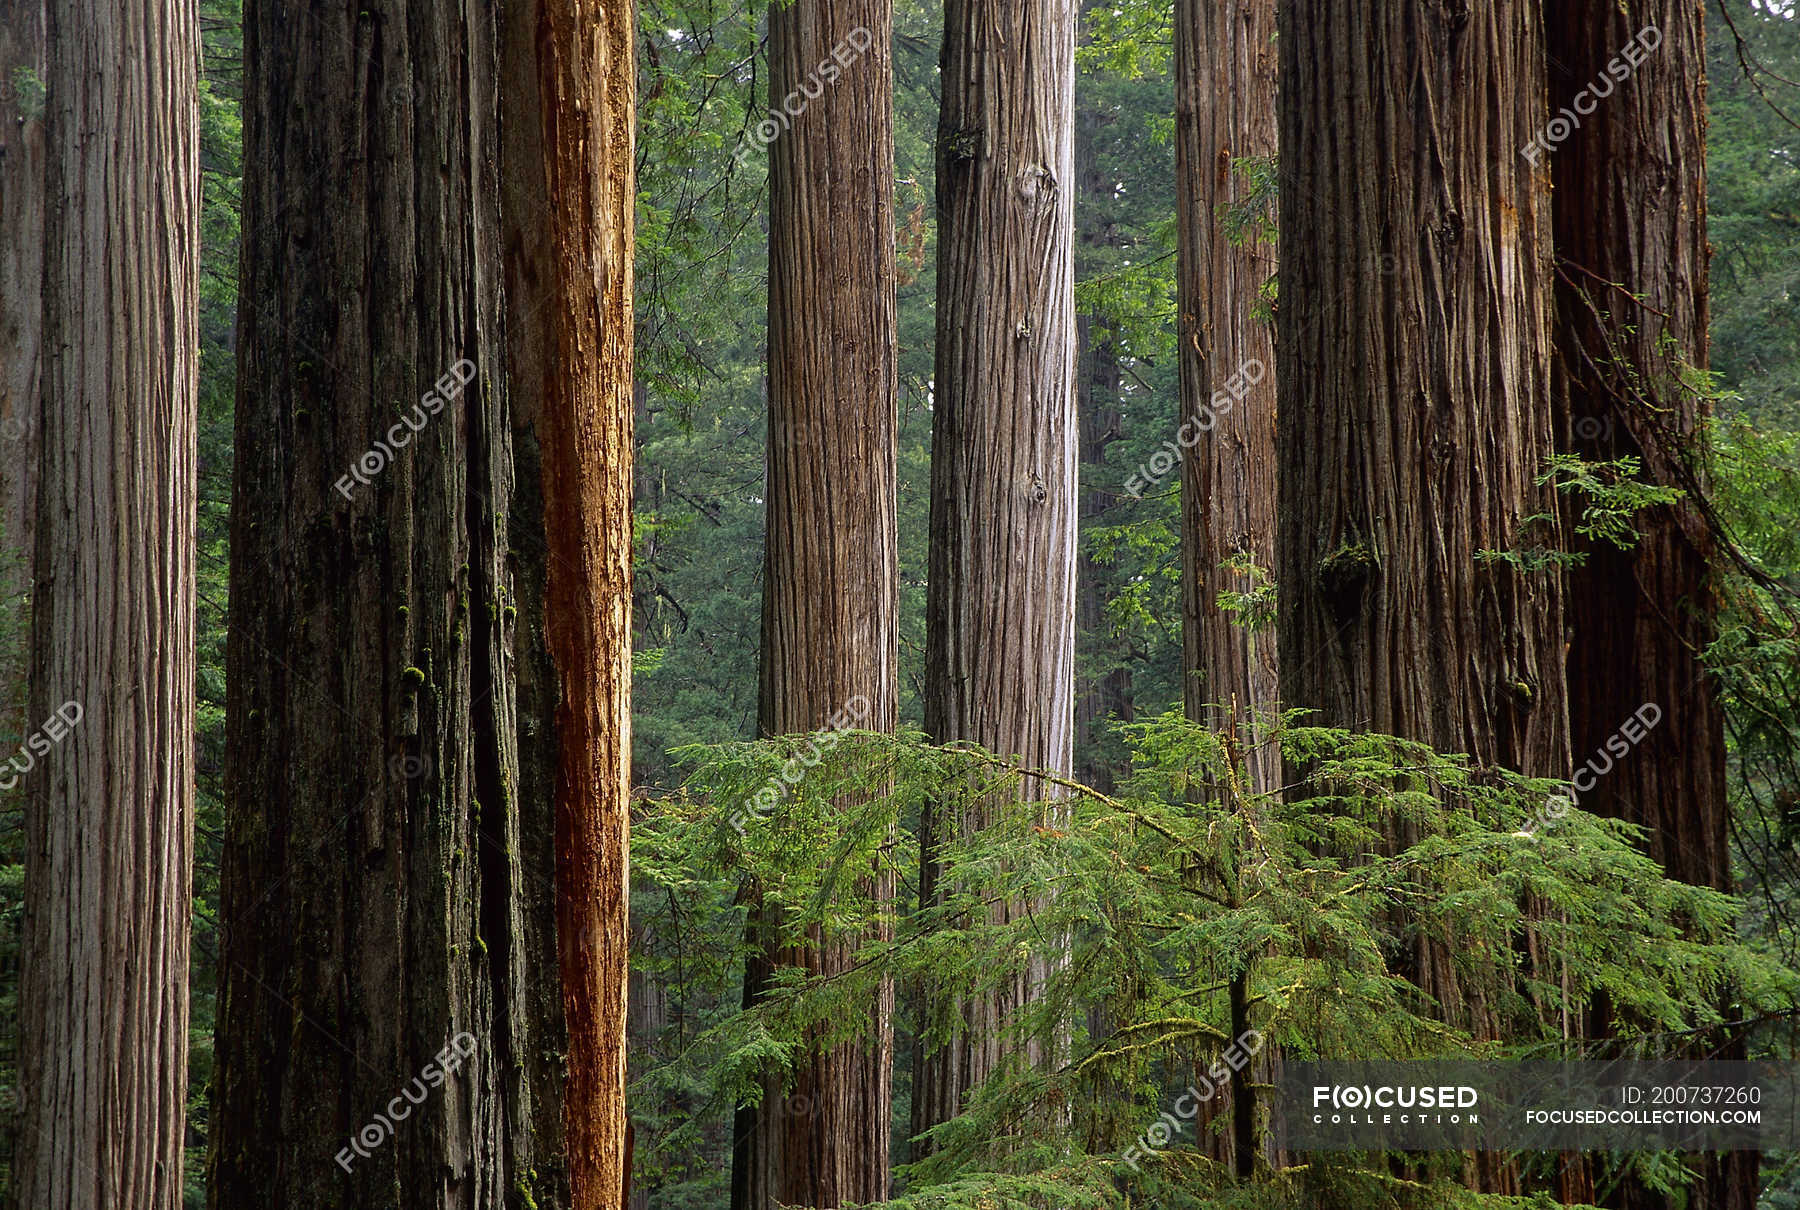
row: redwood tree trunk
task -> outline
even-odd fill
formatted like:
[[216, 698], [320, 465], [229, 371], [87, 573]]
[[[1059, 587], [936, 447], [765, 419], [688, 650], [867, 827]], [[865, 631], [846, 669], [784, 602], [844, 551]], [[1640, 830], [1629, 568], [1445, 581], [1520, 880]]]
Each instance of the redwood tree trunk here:
[[[1536, 5], [1519, 0], [1485, 0], [1464, 12], [1414, 0], [1286, 0], [1282, 3], [1279, 395], [1286, 402], [1278, 424], [1280, 616], [1283, 704], [1315, 710], [1315, 723], [1397, 734], [1539, 776], [1560, 776], [1569, 769], [1559, 579], [1477, 561], [1477, 551], [1528, 546], [1523, 519], [1554, 508], [1534, 480], [1553, 450], [1549, 384], [1548, 196], [1517, 151], [1543, 124], [1543, 42]], [[1486, 1031], [1493, 1015], [1479, 988], [1459, 988], [1443, 940], [1420, 939], [1409, 973], [1457, 1022]]]
[[[1183, 0], [1176, 7], [1175, 32], [1179, 354], [1182, 447], [1184, 702], [1188, 718], [1220, 727], [1235, 717], [1244, 734], [1262, 738], [1255, 713], [1273, 711], [1278, 697], [1276, 639], [1272, 623], [1257, 631], [1220, 605], [1219, 593], [1254, 588], [1250, 576], [1221, 567], [1235, 556], [1246, 556], [1272, 576], [1276, 565], [1276, 382], [1273, 332], [1262, 311], [1261, 288], [1275, 273], [1273, 214], [1247, 221], [1235, 239], [1227, 224], [1246, 221], [1252, 172], [1272, 170], [1277, 153], [1275, 0], [1253, 0], [1229, 5]], [[1252, 789], [1265, 791], [1279, 784], [1279, 754], [1270, 746], [1246, 750]]]
[[[1074, 4], [1069, 0], [948, 0], [942, 57], [936, 188], [939, 224], [925, 728], [936, 741], [968, 740], [1029, 766], [1069, 773], [1072, 760], [1077, 482], [1072, 275]], [[941, 1048], [923, 1047], [915, 1069], [914, 1134], [957, 1115], [967, 1091], [990, 1075], [1002, 1052], [997, 1025], [1029, 995], [1034, 978], [1026, 975], [1005, 993], [965, 1004], [963, 1032]], [[936, 846], [957, 832], [986, 822], [979, 806], [961, 819], [933, 809], [922, 822], [921, 899], [937, 894]]]
[[195, 584], [199, 214], [197, 9], [193, 3], [57, 3], [48, 6], [44, 186], [42, 406], [25, 409], [41, 426], [30, 712], [36, 768], [11, 766], [26, 788], [25, 924], [21, 977], [23, 1138], [15, 1175], [21, 1205], [38, 1210], [176, 1210], [182, 1203], [194, 781]]
[[[1646, 827], [1650, 850], [1673, 879], [1731, 890], [1723, 714], [1716, 688], [1698, 658], [1715, 637], [1714, 540], [1691, 496], [1705, 484], [1700, 459], [1710, 407], [1707, 397], [1681, 382], [1684, 372], [1707, 365], [1707, 290], [1704, 14], [1697, 4], [1657, 0], [1629, 9], [1593, 2], [1545, 5], [1547, 36], [1560, 49], [1550, 65], [1551, 110], [1591, 108], [1564, 143], [1531, 153], [1554, 183], [1554, 228], [1558, 266], [1556, 403], [1567, 449], [1589, 461], [1637, 456], [1648, 482], [1683, 488], [1690, 498], [1640, 514], [1632, 550], [1583, 543], [1587, 562], [1570, 572], [1568, 589], [1570, 718], [1573, 759], [1585, 767], [1617, 729], [1647, 702], [1659, 706], [1663, 717], [1643, 743], [1577, 794], [1581, 808]], [[1757, 1155], [1746, 1152], [1709, 1157], [1707, 1205], [1732, 1210], [1755, 1205]], [[1627, 81], [1618, 84], [1606, 67], [1646, 29], [1657, 30], [1657, 44]], [[1627, 1198], [1633, 1206], [1668, 1203], [1634, 1185]]]
[[545, 193], [545, 298], [549, 353], [533, 395], [543, 450], [545, 531], [548, 535], [547, 636], [557, 672], [556, 889], [563, 1012], [568, 1024], [568, 1079], [564, 1118], [573, 1210], [613, 1210], [624, 1205], [630, 1142], [625, 1109], [629, 859], [633, 396], [633, 287], [635, 87], [633, 4], [580, 0], [538, 0], [535, 17], [515, 32], [536, 30], [538, 126]]
[[[1709, 410], [1705, 397], [1677, 380], [1682, 371], [1707, 366], [1707, 280], [1703, 15], [1695, 5], [1664, 0], [1624, 12], [1599, 2], [1546, 6], [1550, 37], [1563, 48], [1551, 68], [1552, 106], [1561, 109], [1594, 81], [1611, 84], [1605, 64], [1648, 25], [1663, 37], [1640, 71], [1582, 118], [1581, 130], [1543, 159], [1554, 182], [1556, 251], [1559, 267], [1557, 397], [1572, 451], [1589, 460], [1638, 457], [1650, 482], [1692, 490]], [[1630, 714], [1652, 701], [1665, 715], [1640, 748], [1578, 796], [1584, 810], [1631, 820], [1647, 828], [1652, 852], [1673, 878], [1722, 890], [1730, 888], [1723, 725], [1719, 696], [1697, 657], [1715, 635], [1716, 602], [1709, 573], [1715, 543], [1692, 499], [1640, 514], [1633, 550], [1583, 544], [1588, 560], [1570, 574], [1568, 596], [1571, 739], [1577, 762], [1598, 751]]]
[[[770, 9], [770, 109], [803, 109], [770, 147], [768, 476], [759, 727], [765, 737], [817, 730], [841, 712], [867, 705], [856, 726], [891, 731], [897, 721], [898, 603], [895, 254], [894, 250], [891, 0], [802, 0]], [[769, 1072], [760, 1106], [740, 1111], [734, 1142], [733, 1210], [770, 1210], [777, 1204], [835, 1207], [886, 1199], [892, 1092], [892, 986], [884, 984], [872, 1008], [866, 1040], [806, 1054], [789, 1073]], [[772, 966], [797, 966], [825, 976], [849, 969], [858, 939], [837, 936], [810, 946], [769, 949], [745, 974], [749, 1001]], [[780, 926], [772, 911], [752, 903], [751, 935], [757, 938]], [[893, 896], [892, 872], [878, 872], [870, 889], [881, 899]]]
[[[1178, 241], [1178, 289], [1182, 507], [1184, 705], [1187, 718], [1240, 736], [1249, 793], [1267, 793], [1280, 786], [1281, 760], [1261, 721], [1278, 707], [1277, 638], [1273, 621], [1223, 609], [1219, 594], [1257, 590], [1253, 574], [1224, 567], [1228, 560], [1247, 558], [1270, 577], [1276, 569], [1276, 353], [1262, 288], [1276, 271], [1273, 199], [1254, 196], [1258, 174], [1273, 171], [1278, 153], [1276, 0], [1246, 0], [1232, 5], [1177, 0], [1174, 26]], [[1233, 1088], [1202, 1105], [1194, 1132], [1213, 1157], [1247, 1176], [1253, 1161], [1256, 1105]], [[1249, 1074], [1257, 1083], [1272, 1083], [1280, 1059], [1272, 1046], [1259, 1053]], [[1232, 1118], [1230, 1130], [1215, 1130], [1210, 1122], [1223, 1114]]]
[[509, 400], [501, 263], [500, 162], [496, 13], [489, 5], [404, 0], [379, 11], [253, 0], [246, 8], [245, 168], [228, 685], [227, 843], [223, 865], [218, 1064], [213, 1095], [209, 1192], [214, 1207], [497, 1207], [527, 1196], [543, 1208], [568, 1204], [560, 1143], [562, 1015], [548, 919], [552, 816], [540, 574], [545, 559], [536, 452]]

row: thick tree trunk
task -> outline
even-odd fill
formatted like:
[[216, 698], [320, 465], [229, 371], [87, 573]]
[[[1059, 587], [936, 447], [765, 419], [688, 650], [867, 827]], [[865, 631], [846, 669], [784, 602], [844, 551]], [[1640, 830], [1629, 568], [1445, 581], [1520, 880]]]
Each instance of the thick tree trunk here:
[[[764, 736], [819, 730], [846, 709], [860, 714], [857, 726], [891, 731], [897, 722], [898, 554], [896, 519], [897, 364], [893, 195], [891, 0], [803, 0], [769, 11], [770, 108], [799, 114], [770, 146], [768, 481], [759, 721]], [[740, 1113], [734, 1144], [733, 1210], [770, 1210], [777, 1204], [834, 1207], [884, 1200], [887, 1195], [893, 1046], [891, 985], [881, 987], [865, 1039], [804, 1056], [790, 1073], [770, 1072], [761, 1105]], [[795, 966], [826, 976], [849, 968], [858, 939], [840, 937], [766, 952], [746, 973], [749, 1001], [772, 966]], [[780, 925], [768, 908], [752, 903], [751, 936], [766, 936]], [[892, 898], [892, 872], [881, 872], [870, 887], [878, 898]]]
[[[1561, 50], [1551, 70], [1553, 108], [1569, 107], [1588, 85], [1613, 86], [1570, 139], [1545, 157], [1552, 181], [1559, 276], [1557, 395], [1572, 451], [1589, 460], [1638, 457], [1648, 481], [1688, 489], [1702, 485], [1696, 453], [1704, 439], [1708, 401], [1680, 376], [1706, 365], [1707, 280], [1703, 21], [1695, 5], [1666, 0], [1626, 12], [1596, 2], [1547, 6], [1550, 34]], [[1571, 744], [1578, 761], [1599, 750], [1626, 718], [1648, 701], [1661, 707], [1663, 719], [1638, 751], [1579, 793], [1582, 809], [1631, 820], [1648, 828], [1651, 851], [1674, 878], [1720, 889], [1730, 888], [1723, 725], [1718, 696], [1698, 657], [1714, 636], [1716, 604], [1709, 574], [1715, 543], [1692, 499], [1641, 514], [1633, 550], [1583, 544], [1588, 560], [1568, 577]], [[1629, 82], [1615, 86], [1605, 64], [1648, 26], [1660, 30], [1661, 44]]]
[[0, 583], [0, 726], [10, 735], [23, 735], [34, 724], [26, 716], [29, 678], [27, 633], [35, 535], [40, 385], [39, 345], [42, 322], [44, 217], [43, 102], [30, 83], [44, 79], [44, 0], [0, 0], [0, 452]]
[[[1253, 589], [1249, 575], [1222, 567], [1229, 558], [1247, 557], [1272, 576], [1276, 565], [1276, 382], [1273, 332], [1262, 312], [1261, 288], [1275, 273], [1275, 246], [1270, 224], [1245, 215], [1253, 171], [1272, 171], [1277, 152], [1275, 0], [1256, 0], [1230, 5], [1180, 0], [1175, 21], [1179, 356], [1181, 411], [1184, 617], [1184, 702], [1188, 717], [1220, 727], [1235, 719], [1245, 735], [1262, 738], [1256, 714], [1273, 710], [1278, 695], [1276, 637], [1272, 623], [1258, 631], [1220, 605], [1219, 593]], [[1245, 755], [1253, 789], [1266, 790], [1279, 784], [1279, 755], [1271, 746], [1250, 746]], [[1235, 239], [1228, 223], [1244, 223]]]
[[20, 1204], [38, 1210], [177, 1210], [182, 1202], [194, 780], [195, 589], [199, 214], [197, 9], [193, 3], [57, 3], [48, 7], [44, 179], [42, 407], [19, 408], [41, 424], [30, 714], [35, 731], [8, 776], [26, 784], [25, 928], [21, 977], [23, 1134], [16, 1175]]
[[519, 28], [537, 30], [536, 112], [545, 186], [545, 298], [550, 357], [538, 367], [539, 432], [543, 450], [545, 530], [548, 536], [547, 634], [561, 689], [555, 715], [559, 754], [556, 794], [557, 917], [564, 1013], [568, 1024], [568, 1076], [564, 1120], [574, 1210], [612, 1210], [624, 1204], [630, 1143], [625, 1109], [629, 859], [633, 396], [633, 286], [635, 86], [633, 4], [577, 0], [539, 0], [534, 20]]
[[[1284, 705], [1312, 709], [1316, 723], [1402, 735], [1489, 764], [1555, 777], [1569, 769], [1559, 582], [1553, 572], [1530, 574], [1477, 560], [1477, 551], [1528, 546], [1525, 518], [1554, 508], [1534, 479], [1553, 451], [1549, 387], [1548, 196], [1517, 151], [1543, 125], [1543, 43], [1536, 6], [1521, 0], [1489, 0], [1457, 13], [1415, 0], [1285, 0], [1282, 6], [1279, 363], [1279, 535], [1281, 668]], [[1459, 988], [1444, 939], [1421, 939], [1409, 973], [1458, 1022], [1480, 1031], [1493, 1027], [1480, 987]]]
[[378, 12], [253, 1], [246, 9], [245, 169], [228, 683], [227, 845], [223, 867], [218, 1062], [213, 1099], [209, 1192], [214, 1207], [497, 1207], [529, 1196], [542, 1208], [568, 1204], [560, 1140], [562, 1014], [549, 920], [552, 816], [541, 574], [546, 559], [535, 448], [509, 400], [501, 257], [501, 163], [495, 11], [484, 4], [403, 3]]
[[[1673, 878], [1728, 891], [1731, 887], [1723, 714], [1715, 686], [1699, 658], [1715, 636], [1714, 540], [1691, 494], [1705, 483], [1698, 453], [1705, 440], [1709, 401], [1683, 377], [1707, 365], [1707, 289], [1704, 20], [1700, 5], [1659, 0], [1629, 10], [1594, 2], [1545, 5], [1548, 39], [1559, 49], [1550, 66], [1550, 110], [1578, 113], [1579, 127], [1552, 150], [1529, 152], [1554, 184], [1554, 227], [1559, 276], [1555, 402], [1567, 449], [1590, 461], [1637, 456], [1647, 481], [1688, 490], [1690, 499], [1641, 514], [1632, 550], [1585, 543], [1586, 563], [1570, 572], [1568, 596], [1571, 743], [1581, 772], [1580, 807], [1645, 826], [1651, 851]], [[1734, 1153], [1709, 1159], [1707, 1205], [1732, 1210], [1755, 1205], [1756, 1154]], [[1640, 747], [1614, 764], [1604, 744], [1645, 702], [1657, 705], [1663, 717]], [[1643, 66], [1619, 83], [1607, 65], [1635, 45]], [[1630, 1205], [1664, 1205], [1667, 1200], [1632, 1186]]]
[[[952, 0], [947, 4], [937, 153], [938, 277], [925, 727], [936, 741], [969, 740], [1030, 767], [1069, 772], [1072, 758], [1077, 497], [1072, 274], [1074, 5], [1068, 0]], [[968, 1090], [989, 1076], [1002, 1054], [998, 1024], [1029, 996], [1036, 977], [1026, 976], [1005, 993], [965, 1004], [965, 1031], [937, 1051], [922, 1050], [915, 1069], [914, 1134], [957, 1115]], [[960, 819], [934, 809], [922, 822], [921, 900], [937, 894], [936, 846], [961, 830], [984, 825], [979, 806]], [[1046, 787], [1028, 782], [1027, 793], [1050, 798]]]

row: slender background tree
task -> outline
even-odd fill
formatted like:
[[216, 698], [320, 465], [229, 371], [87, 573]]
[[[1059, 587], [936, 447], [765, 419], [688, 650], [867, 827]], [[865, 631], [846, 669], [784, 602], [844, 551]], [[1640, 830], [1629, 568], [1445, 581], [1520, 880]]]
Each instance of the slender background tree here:
[[[897, 722], [899, 573], [896, 519], [897, 361], [893, 195], [892, 0], [803, 0], [769, 10], [770, 110], [802, 109], [769, 148], [770, 199], [767, 507], [758, 731], [769, 736], [818, 730], [849, 713], [858, 727], [891, 732]], [[836, 1207], [885, 1199], [892, 1110], [892, 984], [884, 983], [857, 1040], [826, 1045], [767, 1077], [760, 1106], [739, 1112], [734, 1151], [733, 1210], [770, 1210], [778, 1204]], [[784, 946], [773, 936], [782, 923], [751, 889], [751, 939], [763, 950], [746, 971], [745, 1003], [754, 1003], [772, 966], [797, 966], [825, 977], [844, 972], [858, 939], [819, 937], [814, 945]], [[892, 898], [892, 871], [875, 871], [877, 897]]]
[[[1126, 647], [1113, 633], [1106, 614], [1109, 585], [1104, 566], [1090, 542], [1081, 544], [1077, 572], [1077, 620], [1076, 771], [1079, 781], [1109, 791], [1115, 775], [1106, 738], [1115, 721], [1131, 721], [1134, 704], [1132, 671]], [[1118, 321], [1099, 305], [1089, 304], [1076, 318], [1076, 374], [1082, 525], [1103, 524], [1121, 497], [1105, 480], [1108, 449], [1123, 438], [1124, 412], [1120, 398], [1124, 382], [1117, 337]], [[1104, 150], [1110, 128], [1121, 121], [1096, 83], [1093, 88], [1076, 88], [1075, 139], [1077, 272], [1090, 267], [1080, 263], [1083, 254], [1099, 263], [1118, 255], [1116, 249], [1128, 237], [1116, 215], [1118, 186]], [[1093, 1], [1082, 5], [1082, 23], [1086, 26]]]
[[[1072, 765], [1078, 435], [1074, 388], [1073, 217], [1073, 106], [1075, 6], [1067, 0], [951, 0], [946, 6], [937, 151], [938, 279], [925, 703], [925, 731], [940, 742], [969, 740], [1030, 767], [1068, 774]], [[942, 1047], [923, 1046], [914, 1073], [913, 1134], [955, 1117], [968, 1090], [992, 1072], [1003, 1051], [1000, 1023], [1030, 996], [1033, 976], [1027, 971], [1008, 990], [964, 1005], [964, 1027]], [[939, 839], [984, 822], [930, 814], [919, 896], [931, 902], [939, 881], [932, 851]]]

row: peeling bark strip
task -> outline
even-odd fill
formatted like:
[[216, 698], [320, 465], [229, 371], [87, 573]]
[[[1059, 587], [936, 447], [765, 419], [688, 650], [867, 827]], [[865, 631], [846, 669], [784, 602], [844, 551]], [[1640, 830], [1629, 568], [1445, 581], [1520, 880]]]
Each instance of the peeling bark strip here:
[[558, 942], [568, 1053], [564, 1124], [573, 1210], [616, 1210], [625, 1203], [627, 1136], [625, 1086], [629, 855], [631, 611], [632, 323], [635, 95], [632, 4], [579, 0], [541, 0], [535, 5], [538, 150], [542, 160], [545, 353], [535, 394], [544, 470], [544, 515], [547, 540], [547, 640], [557, 673], [556, 881]]
[[[534, 446], [513, 412], [502, 279], [501, 151], [499, 10], [485, 0], [382, 0], [351, 8], [315, 0], [250, 0], [245, 9], [245, 168], [228, 671], [227, 843], [223, 865], [218, 1059], [211, 1123], [208, 1193], [216, 1210], [381, 1207], [385, 1210], [489, 1210], [527, 1197], [546, 1209], [568, 1205], [559, 1138], [562, 1020], [548, 882], [553, 827], [548, 768], [553, 761], [540, 602], [543, 534]], [[476, 1039], [476, 1052], [396, 1128], [393, 1140], [345, 1171], [333, 1157], [457, 1035]], [[430, 396], [446, 401], [348, 500], [334, 483]]]
[[[1074, 175], [1073, 58], [1077, 14], [1072, 0], [951, 0], [946, 4], [936, 178], [939, 231], [925, 710], [925, 728], [935, 741], [971, 740], [1004, 756], [1067, 775], [1072, 765], [1078, 435], [1074, 387], [1075, 331], [1072, 279]], [[1005, 993], [966, 1005], [966, 1032], [916, 1064], [913, 1134], [956, 1116], [968, 1090], [988, 1076], [1001, 1056], [996, 1023], [1032, 993], [1029, 977]], [[929, 809], [922, 824], [921, 900], [936, 895], [938, 843], [987, 821], [979, 806], [959, 820]]]
[[[1543, 43], [1537, 6], [1524, 0], [1488, 0], [1451, 8], [1418, 0], [1282, 0], [1280, 131], [1279, 550], [1281, 673], [1284, 704], [1314, 710], [1316, 723], [1391, 733], [1538, 776], [1566, 776], [1569, 767], [1560, 581], [1553, 571], [1532, 575], [1476, 560], [1478, 550], [1523, 547], [1522, 519], [1555, 509], [1534, 479], [1553, 450], [1549, 382], [1549, 197], [1516, 150], [1544, 121]], [[1410, 975], [1458, 1021], [1480, 1030], [1488, 1012], [1478, 990], [1459, 987], [1445, 945], [1421, 939]]]
[[41, 408], [28, 404], [41, 429], [30, 718], [80, 723], [27, 774], [24, 938], [21, 975], [22, 1139], [15, 1175], [20, 1205], [37, 1210], [179, 1210], [182, 1198], [194, 776], [195, 572], [199, 223], [197, 8], [191, 0], [109, 0], [99, 5], [58, 0], [47, 8]]
[[[769, 374], [766, 535], [758, 726], [765, 737], [850, 725], [887, 732], [896, 726], [898, 685], [897, 360], [893, 199], [892, 0], [798, 0], [769, 9], [770, 102], [793, 118], [791, 128], [770, 151]], [[740, 1108], [734, 1123], [733, 1210], [770, 1210], [778, 1204], [829, 1208], [882, 1201], [887, 1197], [893, 1059], [891, 982], [883, 981], [870, 1008], [866, 1041], [810, 1048], [789, 1072], [767, 1072], [760, 1105]], [[754, 1003], [772, 969], [793, 966], [821, 976], [842, 973], [866, 938], [841, 936], [786, 948], [772, 942], [782, 923], [774, 912], [752, 902], [747, 928], [759, 950], [746, 969], [745, 1002]], [[830, 93], [795, 108], [794, 96], [816, 97], [808, 82], [848, 41], [863, 56]], [[891, 869], [865, 888], [881, 901], [894, 894]]]

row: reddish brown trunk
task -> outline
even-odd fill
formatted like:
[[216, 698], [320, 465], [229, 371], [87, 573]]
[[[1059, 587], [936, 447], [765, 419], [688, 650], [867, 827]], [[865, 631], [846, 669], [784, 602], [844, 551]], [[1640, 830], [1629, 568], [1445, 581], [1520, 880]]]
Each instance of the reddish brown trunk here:
[[573, 1210], [613, 1210], [624, 1203], [627, 1127], [624, 1101], [629, 861], [631, 604], [632, 313], [635, 93], [633, 5], [576, 0], [538, 0], [537, 87], [546, 200], [547, 308], [550, 359], [540, 367], [545, 530], [548, 538], [547, 640], [558, 673], [556, 819], [558, 938], [569, 1055], [564, 1120]]
[[[1275, 275], [1274, 215], [1251, 213], [1253, 175], [1273, 171], [1277, 152], [1275, 0], [1224, 5], [1183, 0], [1176, 7], [1175, 35], [1179, 260], [1178, 291], [1183, 515], [1184, 701], [1188, 718], [1218, 726], [1235, 720], [1246, 736], [1262, 739], [1256, 715], [1273, 710], [1278, 692], [1275, 630], [1271, 620], [1258, 631], [1220, 604], [1221, 592], [1249, 592], [1255, 585], [1249, 574], [1224, 568], [1227, 559], [1247, 558], [1272, 576], [1276, 560], [1276, 379], [1273, 334], [1261, 288]], [[1259, 791], [1279, 785], [1279, 753], [1254, 743], [1246, 749], [1251, 785]]]
[[[936, 741], [970, 740], [1024, 765], [1068, 774], [1072, 760], [1077, 493], [1072, 274], [1074, 5], [1068, 0], [949, 0], [941, 65], [942, 95], [937, 148], [938, 276], [925, 727]], [[1005, 992], [965, 1004], [965, 1030], [941, 1049], [921, 1055], [915, 1070], [913, 1133], [957, 1115], [966, 1093], [990, 1074], [1002, 1053], [998, 1023], [1033, 993], [1029, 974]], [[921, 898], [928, 901], [937, 890], [936, 845], [987, 820], [978, 808], [960, 820], [929, 810], [922, 824]]]
[[[818, 730], [849, 716], [858, 727], [891, 732], [897, 720], [898, 596], [891, 0], [801, 0], [770, 9], [770, 109], [794, 115], [770, 145], [769, 376], [768, 469], [759, 730], [765, 737]], [[777, 1203], [829, 1208], [883, 1200], [887, 1196], [893, 1042], [891, 985], [882, 985], [871, 1007], [866, 1040], [804, 1055], [789, 1073], [770, 1072], [760, 1106], [739, 1111], [734, 1144], [734, 1210], [771, 1210]], [[746, 1002], [754, 1002], [771, 967], [793, 965], [824, 976], [849, 968], [858, 938], [819, 938], [817, 944], [770, 949], [746, 971]], [[772, 913], [753, 903], [750, 936], [765, 939], [782, 926]], [[891, 873], [866, 888], [885, 901], [894, 894]]]
[[26, 793], [25, 912], [20, 980], [22, 1140], [14, 1170], [20, 1205], [39, 1210], [178, 1210], [182, 1203], [194, 773], [196, 447], [199, 295], [198, 16], [194, 3], [57, 3], [48, 6], [43, 147], [42, 403], [16, 408], [41, 423], [28, 740], [0, 780]]
[[[1707, 365], [1707, 287], [1704, 14], [1697, 4], [1655, 0], [1623, 9], [1594, 2], [1545, 5], [1547, 36], [1558, 51], [1550, 65], [1550, 109], [1575, 114], [1579, 125], [1559, 144], [1547, 139], [1524, 152], [1553, 182], [1558, 291], [1556, 403], [1567, 449], [1588, 460], [1641, 459], [1643, 480], [1688, 491], [1689, 499], [1640, 514], [1632, 549], [1583, 543], [1586, 562], [1570, 573], [1568, 674], [1572, 745], [1581, 808], [1645, 826], [1651, 853], [1674, 879], [1731, 890], [1723, 713], [1716, 689], [1699, 658], [1715, 636], [1714, 539], [1692, 497], [1705, 486], [1702, 458], [1710, 405], [1687, 376]], [[1755, 1153], [1707, 1156], [1705, 1205], [1723, 1210], [1749, 1210], [1757, 1196]], [[1658, 707], [1662, 717], [1641, 744], [1615, 762], [1604, 745], [1646, 702]], [[1631, 1183], [1621, 1195], [1633, 1207], [1667, 1206], [1667, 1199]], [[1719, 1038], [1705, 1048], [1708, 1056], [1742, 1055], [1741, 1044]]]
[[[1280, 753], [1264, 742], [1263, 717], [1275, 709], [1278, 689], [1274, 622], [1225, 609], [1219, 597], [1226, 592], [1249, 593], [1259, 586], [1251, 572], [1226, 567], [1227, 561], [1248, 560], [1272, 577], [1276, 563], [1276, 382], [1273, 334], [1262, 287], [1276, 272], [1272, 197], [1255, 197], [1256, 179], [1274, 170], [1277, 155], [1275, 0], [1253, 0], [1229, 6], [1178, 0], [1174, 28], [1178, 235], [1178, 344], [1181, 402], [1176, 444], [1181, 449], [1183, 591], [1184, 704], [1187, 717], [1239, 735], [1251, 793], [1268, 792], [1279, 785]], [[1244, 1175], [1252, 1165], [1256, 1106], [1233, 1089], [1202, 1104], [1195, 1132], [1211, 1155]], [[1272, 1047], [1258, 1054], [1251, 1074], [1268, 1082], [1277, 1056]], [[1222, 1114], [1232, 1118], [1229, 1130], [1216, 1130], [1211, 1121]], [[1245, 1028], [1234, 1020], [1233, 1037]]]
[[[1541, 126], [1543, 43], [1535, 4], [1502, 0], [1457, 13], [1417, 0], [1285, 0], [1282, 10], [1280, 329], [1280, 523], [1280, 632], [1284, 705], [1314, 710], [1314, 722], [1406, 736], [1477, 761], [1555, 777], [1568, 768], [1560, 584], [1554, 572], [1528, 573], [1478, 559], [1478, 552], [1531, 546], [1525, 518], [1554, 508], [1535, 480], [1553, 450], [1548, 374], [1548, 196], [1516, 152]], [[1446, 939], [1420, 939], [1409, 973], [1456, 1023], [1489, 1033], [1495, 1016], [1484, 988], [1459, 984]]]

